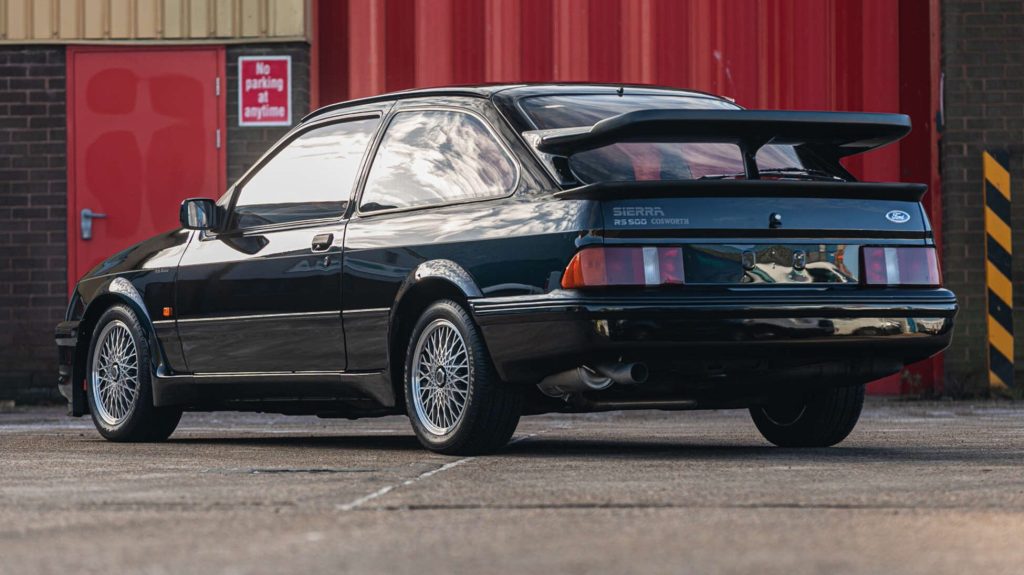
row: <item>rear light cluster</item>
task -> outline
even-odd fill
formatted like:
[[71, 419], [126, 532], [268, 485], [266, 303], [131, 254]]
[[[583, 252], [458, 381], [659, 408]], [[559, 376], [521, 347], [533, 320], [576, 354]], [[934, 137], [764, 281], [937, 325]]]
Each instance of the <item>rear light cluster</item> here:
[[684, 283], [682, 248], [678, 247], [616, 247], [591, 247], [582, 249], [571, 260], [562, 277], [561, 286], [566, 289], [611, 286], [658, 286]]
[[939, 286], [941, 282], [936, 251], [934, 247], [863, 247], [862, 252], [863, 272], [862, 281], [865, 285], [884, 286]]
[[[620, 246], [598, 246], [584, 248], [575, 254], [562, 276], [561, 286], [566, 289], [615, 286], [630, 286], [651, 287], [685, 283], [682, 247]], [[924, 286], [937, 287], [942, 283], [935, 247], [862, 247], [861, 284], [871, 286]]]

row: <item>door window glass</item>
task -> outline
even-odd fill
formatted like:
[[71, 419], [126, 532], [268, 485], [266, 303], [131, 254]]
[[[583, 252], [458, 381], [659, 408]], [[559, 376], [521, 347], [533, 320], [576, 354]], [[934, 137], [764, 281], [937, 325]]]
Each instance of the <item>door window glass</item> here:
[[387, 129], [370, 170], [359, 210], [365, 212], [439, 204], [504, 196], [510, 194], [516, 178], [515, 164], [493, 134], [481, 120], [469, 114], [453, 111], [418, 111], [397, 113]]
[[242, 186], [234, 209], [232, 220], [233, 227], [242, 229], [265, 225], [307, 220], [339, 217], [344, 211], [358, 173], [360, 163], [369, 142], [379, 122], [379, 118], [366, 118], [327, 125], [305, 132], [282, 149]]

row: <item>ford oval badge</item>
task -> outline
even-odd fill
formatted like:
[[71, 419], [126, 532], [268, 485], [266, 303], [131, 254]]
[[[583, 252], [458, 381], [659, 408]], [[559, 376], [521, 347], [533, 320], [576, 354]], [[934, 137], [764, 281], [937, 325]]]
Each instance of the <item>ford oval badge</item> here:
[[911, 217], [909, 213], [901, 210], [891, 210], [884, 215], [889, 221], [900, 224], [905, 223], [909, 221]]

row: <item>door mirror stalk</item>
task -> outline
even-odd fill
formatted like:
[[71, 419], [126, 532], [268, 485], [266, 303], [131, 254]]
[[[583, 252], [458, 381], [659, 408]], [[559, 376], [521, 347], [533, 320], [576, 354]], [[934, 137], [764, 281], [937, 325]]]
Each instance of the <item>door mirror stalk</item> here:
[[214, 200], [206, 198], [190, 198], [183, 201], [180, 207], [179, 216], [180, 222], [183, 227], [187, 229], [198, 230], [217, 230], [221, 223], [221, 211]]

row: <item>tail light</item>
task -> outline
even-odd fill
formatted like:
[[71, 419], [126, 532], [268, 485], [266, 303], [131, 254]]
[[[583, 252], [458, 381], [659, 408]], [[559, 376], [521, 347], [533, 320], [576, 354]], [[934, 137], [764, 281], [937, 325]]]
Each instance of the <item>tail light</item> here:
[[621, 246], [607, 247], [606, 246], [585, 248], [578, 252], [569, 263], [562, 278], [561, 285], [566, 289], [612, 286], [655, 286], [684, 283], [682, 249], [678, 247], [643, 247]]
[[935, 247], [863, 247], [862, 252], [863, 271], [862, 282], [866, 285], [889, 286], [927, 286], [936, 287], [940, 285], [941, 277]]

